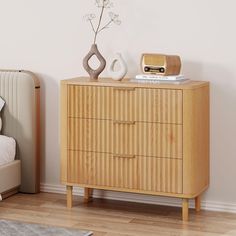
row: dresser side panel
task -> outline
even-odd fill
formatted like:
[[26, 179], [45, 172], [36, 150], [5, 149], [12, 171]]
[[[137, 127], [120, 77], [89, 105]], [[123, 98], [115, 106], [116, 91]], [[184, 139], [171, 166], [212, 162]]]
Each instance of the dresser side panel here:
[[61, 182], [63, 183], [67, 182], [67, 155], [68, 155], [67, 151], [68, 147], [67, 139], [68, 133], [67, 135], [68, 125], [68, 114], [67, 110], [68, 105], [67, 98], [67, 85], [65, 84], [61, 84], [61, 92], [60, 96], [61, 96], [60, 112], [61, 116], [60, 127], [61, 130], [60, 131], [61, 138], [60, 139], [61, 157]]
[[185, 90], [183, 94], [183, 160], [183, 194], [199, 194], [208, 187], [209, 183], [209, 85], [204, 87], [192, 90]]

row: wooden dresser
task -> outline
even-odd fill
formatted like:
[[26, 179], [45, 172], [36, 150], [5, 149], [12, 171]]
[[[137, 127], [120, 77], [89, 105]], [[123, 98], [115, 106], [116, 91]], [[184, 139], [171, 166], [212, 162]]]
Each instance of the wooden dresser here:
[[209, 82], [191, 81], [180, 84], [156, 83], [143, 83], [127, 79], [119, 82], [104, 78], [97, 81], [92, 81], [87, 78], [78, 78], [61, 81], [61, 182], [67, 186], [67, 206], [72, 208], [72, 190], [73, 186], [85, 187], [85, 201], [91, 200], [93, 189], [101, 189], [182, 198], [182, 214], [183, 220], [188, 220], [188, 200], [195, 197], [196, 211], [200, 211], [200, 195], [209, 185]]

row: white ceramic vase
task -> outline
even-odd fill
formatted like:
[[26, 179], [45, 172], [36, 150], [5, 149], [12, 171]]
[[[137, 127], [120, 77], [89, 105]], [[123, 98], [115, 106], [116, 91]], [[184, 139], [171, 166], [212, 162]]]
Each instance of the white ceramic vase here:
[[[116, 53], [116, 55], [111, 63], [108, 68], [108, 73], [111, 78], [115, 80], [122, 80], [125, 76], [127, 72], [127, 66], [125, 62], [120, 53]], [[117, 62], [119, 65], [119, 69], [117, 70], [115, 70], [115, 66]]]

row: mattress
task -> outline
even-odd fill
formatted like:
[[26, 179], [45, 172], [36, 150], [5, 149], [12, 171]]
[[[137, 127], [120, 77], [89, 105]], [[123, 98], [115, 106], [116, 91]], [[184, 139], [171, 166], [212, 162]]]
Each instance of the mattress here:
[[13, 138], [2, 135], [0, 135], [0, 166], [11, 162], [14, 161], [16, 152], [16, 143], [14, 139]]
[[3, 165], [0, 166], [0, 194], [4, 193], [19, 186], [21, 182], [21, 163], [19, 160], [15, 160], [7, 164]]

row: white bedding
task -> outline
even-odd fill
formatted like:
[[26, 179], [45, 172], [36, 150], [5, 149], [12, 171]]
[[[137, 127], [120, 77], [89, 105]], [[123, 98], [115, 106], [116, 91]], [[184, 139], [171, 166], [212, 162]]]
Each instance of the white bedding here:
[[14, 161], [16, 152], [16, 143], [14, 139], [13, 138], [1, 135], [0, 136], [0, 165], [3, 165], [8, 163]]

